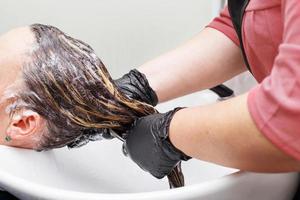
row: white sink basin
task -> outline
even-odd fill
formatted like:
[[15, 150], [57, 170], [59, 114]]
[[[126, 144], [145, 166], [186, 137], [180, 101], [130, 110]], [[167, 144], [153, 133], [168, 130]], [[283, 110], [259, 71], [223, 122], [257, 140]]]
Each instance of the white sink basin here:
[[[180, 200], [287, 200], [291, 199], [297, 185], [298, 177], [298, 173], [274, 174], [259, 174], [255, 173], [239, 172], [235, 169], [227, 168], [209, 163], [193, 159], [187, 162], [183, 162], [183, 169], [187, 186], [181, 188], [169, 190], [167, 179], [158, 180], [142, 170], [128, 158], [121, 153], [121, 143], [117, 140], [102, 141], [90, 143], [82, 148], [69, 150], [66, 148], [45, 152], [38, 153], [31, 150], [25, 150], [0, 146], [0, 187], [8, 191], [23, 200], [45, 199], [58, 200]], [[158, 108], [161, 112], [167, 111], [177, 106], [192, 106], [200, 104], [207, 104], [216, 100], [216, 96], [212, 92], [204, 91], [178, 99], [159, 105]]]
[[183, 163], [183, 170], [185, 174], [187, 187], [169, 190], [167, 180], [157, 180], [139, 168], [128, 158], [122, 155], [120, 142], [116, 140], [105, 141], [93, 142], [86, 146], [79, 149], [69, 150], [65, 148], [41, 153], [28, 150], [19, 149], [0, 146], [0, 187], [25, 200], [40, 199], [89, 200], [88, 199], [126, 200], [131, 199], [141, 200], [180, 199], [211, 200], [215, 199], [230, 200], [246, 200], [251, 199], [276, 200], [289, 199], [293, 193], [297, 182], [297, 174], [293, 173], [285, 174], [259, 174], [240, 172], [234, 169], [224, 167], [196, 160]]

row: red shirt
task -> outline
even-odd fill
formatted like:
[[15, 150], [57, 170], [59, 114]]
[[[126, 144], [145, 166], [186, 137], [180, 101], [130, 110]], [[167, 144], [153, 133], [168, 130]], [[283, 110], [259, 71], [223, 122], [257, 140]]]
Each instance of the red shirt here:
[[[245, 51], [254, 76], [259, 84], [250, 91], [248, 97], [248, 107], [251, 115], [259, 130], [274, 144], [283, 151], [297, 159], [300, 160], [300, 0], [250, 0], [249, 4], [244, 15], [242, 31]], [[221, 13], [219, 17], [215, 18], [208, 26], [216, 29], [222, 32], [226, 35], [239, 46], [238, 38], [233, 27], [227, 7]]]

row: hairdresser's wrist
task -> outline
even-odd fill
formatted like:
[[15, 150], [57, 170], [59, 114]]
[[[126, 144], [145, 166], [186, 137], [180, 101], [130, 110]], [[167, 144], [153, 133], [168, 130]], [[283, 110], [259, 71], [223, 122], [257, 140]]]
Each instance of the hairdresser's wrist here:
[[128, 97], [154, 106], [156, 106], [158, 102], [158, 98], [155, 92], [150, 86], [148, 81], [145, 75], [137, 70], [135, 69], [116, 80], [115, 79], [115, 83], [120, 90]]
[[170, 173], [175, 166], [182, 160], [188, 160], [191, 158], [178, 149], [170, 142], [169, 137], [169, 131], [170, 123], [175, 113], [183, 108], [176, 108], [166, 113], [158, 113], [139, 118], [133, 123], [132, 127], [128, 130], [126, 139], [124, 143], [123, 148], [124, 152], [136, 163], [143, 169], [149, 172], [154, 176], [158, 178], [162, 178]]
[[[173, 140], [174, 140], [172, 136], [174, 135], [174, 122], [175, 120], [176, 125], [178, 124], [176, 119], [176, 115], [180, 114], [184, 109], [187, 109], [184, 107], [177, 107], [179, 108], [175, 108], [173, 111], [169, 111], [173, 114], [170, 115], [168, 124], [167, 129], [167, 135], [166, 142], [168, 145], [170, 150], [172, 150], [173, 154], [179, 156], [179, 159], [185, 161], [186, 161], [192, 158], [191, 157], [187, 155], [179, 148], [175, 145]], [[171, 134], [171, 130], [172, 132], [173, 134]]]

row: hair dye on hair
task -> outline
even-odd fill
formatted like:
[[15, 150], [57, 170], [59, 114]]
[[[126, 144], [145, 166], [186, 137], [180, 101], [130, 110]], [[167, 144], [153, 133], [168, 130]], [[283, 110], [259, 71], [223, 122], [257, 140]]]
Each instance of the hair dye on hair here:
[[[46, 122], [46, 126], [41, 139], [37, 148], [38, 151], [62, 147], [67, 145], [69, 147], [78, 147], [84, 145], [89, 141], [93, 141], [101, 139], [103, 134], [111, 130], [120, 134], [121, 137], [127, 137], [123, 134], [136, 118], [152, 114], [157, 112], [154, 107], [145, 103], [129, 98], [120, 92], [112, 79], [104, 65], [89, 45], [79, 40], [72, 38], [53, 26], [49, 26], [38, 24], [32, 24], [31, 29], [35, 36], [37, 45], [29, 55], [30, 59], [24, 63], [23, 70], [23, 80], [25, 84], [25, 89], [20, 91], [17, 95], [22, 103], [15, 105], [14, 109], [18, 109], [18, 106], [35, 111], [44, 118]], [[183, 175], [179, 164], [168, 176], [170, 187], [179, 187], [184, 185]]]

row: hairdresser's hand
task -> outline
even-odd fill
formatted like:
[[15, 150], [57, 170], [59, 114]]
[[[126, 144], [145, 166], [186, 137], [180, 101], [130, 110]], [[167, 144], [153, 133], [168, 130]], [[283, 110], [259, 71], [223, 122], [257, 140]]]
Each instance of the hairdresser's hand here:
[[157, 106], [158, 100], [157, 96], [155, 92], [150, 86], [144, 74], [140, 73], [138, 70], [134, 69], [120, 78], [116, 80], [115, 79], [115, 83], [120, 90], [127, 96], [132, 99], [133, 99], [149, 104], [153, 106]]
[[128, 136], [125, 141], [123, 147], [123, 151], [130, 156], [133, 161], [146, 171], [150, 172], [151, 174], [157, 178], [162, 178], [170, 173], [180, 160], [187, 160], [191, 158], [189, 157], [179, 150], [174, 147], [171, 143], [169, 139], [169, 128], [173, 115], [181, 108], [177, 108], [173, 110], [163, 114], [155, 114], [140, 118], [136, 120], [132, 127], [128, 132]]

